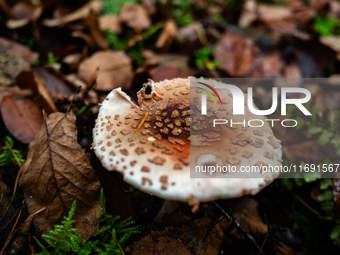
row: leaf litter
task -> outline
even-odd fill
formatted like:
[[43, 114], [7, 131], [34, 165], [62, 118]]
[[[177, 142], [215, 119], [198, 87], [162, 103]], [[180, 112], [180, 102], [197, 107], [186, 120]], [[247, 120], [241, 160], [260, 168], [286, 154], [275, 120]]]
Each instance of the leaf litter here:
[[67, 114], [58, 112], [49, 115], [44, 126], [41, 127], [35, 138], [29, 145], [29, 150], [25, 164], [23, 166], [24, 172], [20, 185], [25, 193], [25, 199], [29, 212], [33, 213], [45, 206], [46, 210], [33, 220], [35, 226], [43, 232], [45, 232], [60, 222], [70, 209], [74, 200], [77, 199], [77, 210], [74, 216], [76, 222], [75, 227], [81, 230], [84, 239], [88, 239], [98, 230], [100, 219], [95, 216], [99, 211], [99, 198], [100, 184], [90, 163], [77, 141], [77, 130], [75, 124], [75, 117], [72, 111]]
[[[99, 176], [107, 198], [108, 210], [125, 218], [133, 216], [148, 229], [152, 226], [152, 216], [158, 211], [162, 201], [144, 194], [145, 200], [141, 199], [141, 194], [124, 183], [118, 174], [107, 174], [89, 150], [93, 123], [99, 108], [97, 104], [104, 99], [108, 91], [121, 86], [132, 98], [149, 77], [157, 81], [169, 78], [193, 76], [214, 77], [256, 77], [260, 78], [281, 77], [326, 77], [339, 75], [339, 31], [340, 5], [336, 0], [314, 1], [269, 1], [239, 1], [211, 2], [173, 1], [172, 5], [165, 1], [146, 0], [122, 2], [113, 6], [107, 0], [86, 2], [46, 0], [43, 5], [38, 1], [0, 1], [0, 8], [4, 16], [1, 24], [0, 53], [0, 74], [1, 132], [12, 135], [23, 148], [32, 140], [25, 166], [26, 176], [22, 177], [23, 191], [16, 189], [20, 196], [23, 192], [30, 215], [28, 222], [32, 221], [38, 230], [44, 232], [60, 222], [67, 213], [73, 200], [77, 199], [76, 225], [89, 237], [98, 226], [98, 219], [94, 217], [98, 203]], [[237, 254], [297, 254], [296, 251], [326, 253], [334, 252], [340, 239], [340, 227], [338, 223], [339, 199], [338, 179], [326, 185], [324, 181], [311, 178], [304, 180], [279, 180], [252, 199], [236, 199], [235, 205], [228, 203], [223, 206], [262, 248], [257, 250], [233, 226], [232, 222], [220, 218], [221, 214], [211, 213], [209, 204], [200, 209], [205, 217], [214, 218], [213, 223], [199, 215], [184, 215], [177, 225], [172, 214], [165, 226], [154, 228], [151, 235], [149, 230], [135, 238], [136, 242], [123, 249], [126, 254], [129, 249], [138, 254], [146, 254], [146, 250], [188, 254], [220, 253]], [[315, 128], [311, 123], [288, 133], [279, 128], [275, 130], [281, 137], [285, 159], [301, 164], [307, 162], [323, 163], [338, 160], [337, 135], [328, 132], [333, 126]], [[311, 103], [318, 107], [316, 116], [328, 116], [333, 121], [340, 107], [338, 84], [317, 84], [311, 89], [312, 95]], [[223, 229], [211, 251], [204, 246], [204, 238], [196, 232], [209, 232], [206, 227], [215, 225]], [[270, 107], [271, 92], [265, 87], [254, 87], [254, 97], [259, 108]], [[15, 175], [18, 167], [12, 164], [8, 170], [0, 166], [0, 174], [12, 192], [15, 178], [9, 178], [7, 172]], [[76, 126], [71, 112], [64, 117], [60, 111], [65, 111], [77, 86], [83, 87], [71, 108], [77, 116]], [[50, 146], [38, 104], [49, 114], [47, 120], [51, 146]], [[306, 137], [305, 132], [309, 125], [322, 133]], [[275, 209], [276, 214], [286, 212], [276, 223], [271, 212]], [[264, 209], [264, 200], [274, 197], [271, 207]], [[295, 214], [294, 224], [286, 224], [288, 216]], [[84, 180], [77, 167], [81, 168], [90, 179]], [[32, 243], [26, 237], [23, 248], [32, 247]], [[281, 201], [285, 208], [276, 209], [276, 201]], [[44, 207], [48, 208], [33, 217], [33, 213]], [[37, 179], [44, 181], [45, 186], [37, 184]], [[324, 107], [330, 108], [330, 112], [323, 112]], [[5, 251], [11, 253], [10, 243]], [[87, 221], [90, 225], [88, 232], [85, 226]], [[317, 211], [316, 218], [309, 216]], [[85, 149], [83, 153], [78, 141]]]

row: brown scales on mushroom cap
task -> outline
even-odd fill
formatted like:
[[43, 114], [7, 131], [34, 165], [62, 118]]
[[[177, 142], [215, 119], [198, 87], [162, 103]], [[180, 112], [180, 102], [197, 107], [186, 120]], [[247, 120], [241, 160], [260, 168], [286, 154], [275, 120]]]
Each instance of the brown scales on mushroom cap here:
[[[243, 178], [236, 179], [222, 178], [190, 178], [190, 157], [196, 161], [203, 160], [207, 150], [206, 144], [211, 148], [207, 149], [215, 154], [217, 159], [221, 159], [223, 164], [239, 165], [246, 162], [255, 165], [259, 160], [259, 150], [262, 162], [273, 157], [277, 164], [281, 164], [277, 160], [281, 159], [281, 146], [273, 135], [271, 128], [267, 126], [256, 131], [237, 129], [235, 133], [228, 128], [219, 127], [206, 131], [213, 124], [206, 119], [216, 118], [214, 113], [208, 112], [207, 117], [195, 115], [190, 110], [190, 92], [200, 94], [196, 90], [190, 91], [189, 79], [173, 79], [155, 83], [149, 80], [138, 93], [138, 105], [134, 104], [130, 99], [120, 88], [112, 91], [103, 102], [93, 131], [95, 152], [105, 168], [123, 173], [125, 181], [149, 193], [168, 199], [190, 202], [208, 201], [220, 198], [227, 198], [256, 193], [275, 178], [271, 176], [264, 176], [258, 179]], [[208, 107], [223, 118], [230, 114], [231, 110], [216, 106], [208, 101]], [[232, 100], [229, 94], [221, 93], [224, 106], [231, 106], [226, 103]], [[193, 106], [199, 109], [200, 100], [196, 100]], [[251, 116], [246, 106], [247, 114], [243, 117], [248, 120]], [[195, 133], [190, 135], [190, 124]], [[146, 117], [144, 123], [140, 125], [144, 117]], [[226, 137], [228, 141], [224, 143]]]

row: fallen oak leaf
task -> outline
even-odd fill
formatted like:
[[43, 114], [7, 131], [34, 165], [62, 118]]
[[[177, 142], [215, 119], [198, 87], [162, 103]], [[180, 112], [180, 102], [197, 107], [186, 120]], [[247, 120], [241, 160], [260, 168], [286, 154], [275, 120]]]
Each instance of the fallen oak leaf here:
[[39, 130], [43, 123], [43, 119], [39, 107], [30, 100], [28, 99], [17, 99], [13, 96], [6, 96], [3, 100], [1, 107], [1, 112], [2, 118], [7, 129], [13, 136], [19, 140], [24, 143], [28, 143], [33, 140], [35, 135]]
[[75, 123], [75, 116], [72, 111], [67, 114], [57, 112], [48, 116], [44, 126], [40, 129], [35, 138], [30, 144], [27, 159], [23, 166], [24, 174], [21, 180], [20, 184], [24, 191], [25, 200], [27, 204], [29, 213], [33, 213], [44, 206], [46, 210], [35, 217], [33, 221], [36, 227], [44, 232], [60, 222], [70, 209], [74, 200], [77, 199], [77, 209], [73, 219], [76, 220], [75, 227], [81, 230], [82, 238], [87, 240], [98, 230], [100, 219], [95, 216], [99, 211], [99, 202], [100, 184], [90, 163], [77, 141], [77, 131]]

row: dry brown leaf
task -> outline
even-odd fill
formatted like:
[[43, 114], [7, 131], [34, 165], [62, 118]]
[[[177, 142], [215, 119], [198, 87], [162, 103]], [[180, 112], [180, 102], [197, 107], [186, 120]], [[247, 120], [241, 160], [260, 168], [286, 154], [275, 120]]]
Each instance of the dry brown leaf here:
[[150, 50], [143, 50], [143, 56], [145, 60], [142, 70], [148, 72], [150, 77], [155, 81], [160, 81], [165, 79], [169, 79], [181, 77], [184, 78], [194, 75], [195, 71], [188, 66], [188, 59], [186, 56], [174, 54], [157, 54]]
[[214, 57], [217, 62], [219, 67], [229, 74], [229, 75], [238, 77], [246, 74], [252, 67], [253, 61], [254, 61], [255, 51], [253, 42], [249, 39], [244, 38], [240, 35], [227, 32], [222, 36], [214, 53]]
[[72, 70], [70, 71], [76, 70], [82, 58], [82, 57], [81, 53], [73, 53], [68, 55], [63, 58], [62, 62], [68, 66], [68, 70]]
[[[57, 109], [52, 99], [50, 94], [42, 82], [35, 76], [34, 72], [30, 71], [23, 71], [17, 76], [16, 81], [20, 88], [25, 89], [30, 89], [38, 96], [35, 100], [37, 104], [41, 105], [48, 113], [52, 113], [57, 111]], [[41, 128], [39, 127], [38, 131]]]
[[32, 64], [33, 64], [36, 59], [38, 58], [38, 54], [34, 52], [32, 52], [29, 48], [22, 44], [18, 43], [14, 41], [11, 41], [5, 38], [1, 37], [0, 38], [0, 51], [1, 51], [5, 49], [11, 49], [20, 55], [28, 62]]
[[92, 10], [91, 10], [89, 15], [87, 19], [88, 25], [90, 29], [91, 36], [94, 42], [99, 49], [104, 50], [108, 49], [109, 47], [106, 36], [103, 33], [100, 29], [99, 24], [98, 17], [96, 13]]
[[133, 3], [131, 4], [127, 4], [123, 6], [120, 12], [119, 18], [121, 22], [126, 24], [129, 27], [135, 30], [135, 32], [139, 33], [144, 30], [150, 27], [151, 23], [151, 21], [145, 9], [139, 4]]
[[329, 36], [320, 38], [320, 42], [324, 45], [329, 47], [337, 53], [337, 59], [340, 60], [340, 36], [331, 35]]
[[9, 86], [14, 80], [19, 73], [23, 70], [29, 70], [30, 68], [30, 63], [26, 61], [26, 59], [22, 57], [20, 53], [17, 52], [9, 47], [1, 47], [0, 45], [0, 86]]
[[17, 18], [15, 19], [9, 19], [6, 23], [7, 28], [12, 29], [16, 29], [22, 27], [26, 25], [30, 22], [32, 21], [36, 21], [41, 15], [43, 10], [43, 5], [38, 6], [24, 2], [20, 2], [18, 3], [12, 7], [12, 13]]
[[188, 255], [194, 254], [187, 248], [185, 244], [176, 238], [170, 237], [165, 234], [161, 232], [154, 231], [149, 235], [143, 238], [139, 241], [134, 243], [130, 253], [132, 255], [143, 255], [147, 254], [160, 255], [171, 255], [175, 254]]
[[102, 11], [103, 7], [101, 2], [99, 1], [90, 1], [89, 3], [80, 8], [74, 12], [64, 16], [60, 18], [54, 19], [44, 20], [43, 23], [46, 26], [50, 27], [54, 27], [62, 25], [78, 20], [82, 19], [86, 19], [89, 15], [92, 9], [95, 13], [99, 14]]
[[60, 222], [70, 209], [73, 201], [77, 200], [76, 212], [73, 219], [76, 220], [75, 227], [81, 230], [83, 239], [89, 239], [98, 229], [100, 219], [94, 215], [99, 212], [99, 198], [100, 184], [90, 163], [77, 141], [77, 129], [75, 123], [75, 116], [72, 111], [66, 115], [63, 113], [57, 112], [48, 116], [47, 121], [47, 127], [50, 139], [47, 138], [45, 125], [42, 127], [34, 139], [30, 144], [27, 159], [23, 166], [24, 174], [21, 180], [21, 187], [23, 188], [26, 203], [31, 214], [44, 207], [47, 209], [34, 217], [34, 222], [35, 226], [44, 232]]
[[98, 70], [98, 75], [96, 80], [96, 84], [95, 89], [102, 91], [109, 91], [115, 88], [120, 87], [124, 90], [128, 90], [130, 88], [133, 75], [131, 60], [123, 51], [118, 51], [108, 50], [106, 51], [99, 51], [94, 54], [90, 57], [83, 61], [79, 66], [78, 75], [83, 80], [87, 83], [91, 80], [94, 73]]
[[101, 31], [106, 30], [113, 33], [120, 33], [121, 31], [121, 26], [119, 21], [119, 17], [116, 15], [110, 14], [112, 15], [108, 15], [102, 16], [99, 18], [99, 23], [100, 29]]
[[78, 31], [73, 31], [71, 34], [72, 37], [79, 38], [83, 39], [90, 48], [95, 49], [96, 47], [95, 42], [94, 42], [92, 37], [89, 35], [81, 31], [76, 30]]
[[247, 76], [247, 77], [256, 78], [271, 78], [282, 77], [282, 70], [284, 66], [284, 64], [280, 57], [280, 55], [275, 53], [270, 55], [265, 56], [261, 56], [255, 59], [253, 66], [253, 68], [251, 71]]
[[64, 98], [68, 97], [74, 94], [75, 90], [74, 91], [73, 86], [64, 81], [62, 75], [57, 72], [41, 67], [33, 67], [32, 70], [35, 76], [38, 83], [38, 89], [39, 87], [43, 87], [45, 88], [50, 92], [52, 97], [59, 98], [63, 97]]
[[257, 8], [258, 9], [259, 17], [259, 18], [261, 21], [270, 22], [284, 19], [292, 16], [292, 10], [285, 6], [267, 5], [263, 4], [259, 4]]
[[3, 100], [1, 107], [1, 112], [2, 118], [7, 129], [14, 137], [24, 143], [29, 143], [33, 140], [35, 135], [39, 130], [43, 123], [43, 120], [41, 112], [38, 106], [28, 99], [15, 99], [14, 96], [6, 96]]
[[209, 218], [201, 218], [195, 220], [188, 225], [184, 225], [180, 227], [168, 227], [163, 231], [154, 231], [149, 235], [143, 238], [139, 241], [135, 242], [131, 250], [131, 255], [158, 254], [166, 255], [181, 254], [208, 255], [217, 255], [221, 246], [223, 238], [223, 232], [219, 224], [213, 225]]
[[26, 89], [23, 90], [18, 87], [19, 86], [1, 87], [0, 85], [0, 105], [2, 102], [4, 97], [7, 96], [12, 95], [16, 97], [14, 98], [21, 99], [26, 98], [32, 96], [33, 94], [32, 90]]
[[175, 22], [171, 20], [167, 21], [160, 35], [155, 44], [155, 47], [159, 49], [163, 49], [163, 50], [169, 47], [171, 44], [173, 40], [173, 39], [177, 34], [177, 28]]
[[305, 142], [300, 142], [302, 143], [288, 145], [283, 147], [283, 152], [285, 156], [289, 159], [294, 161], [301, 160], [311, 160], [312, 162], [316, 162], [321, 161], [325, 159], [330, 156], [332, 157], [336, 157], [336, 153], [332, 150], [332, 148], [326, 145], [322, 147], [322, 146], [319, 145], [317, 141], [309, 141]]
[[238, 24], [240, 27], [248, 27], [252, 22], [256, 20], [257, 16], [257, 4], [255, 0], [246, 0], [243, 6], [243, 8], [239, 19]]
[[12, 205], [11, 200], [11, 194], [8, 192], [6, 184], [4, 184], [0, 179], [0, 243], [4, 243], [12, 229], [13, 225], [14, 225], [20, 209]]
[[293, 255], [302, 255], [302, 253], [297, 252], [288, 246], [274, 238], [273, 239], [273, 243], [274, 243], [273, 247], [270, 251], [277, 255], [288, 255], [286, 254]]
[[[257, 210], [258, 202], [252, 198], [248, 197], [243, 197], [237, 200], [237, 204], [232, 207], [233, 215], [247, 233], [257, 239], [268, 232], [268, 228], [267, 224], [263, 223], [261, 218]], [[244, 239], [244, 236], [240, 234], [239, 237]], [[234, 232], [236, 233], [238, 230], [235, 229]]]

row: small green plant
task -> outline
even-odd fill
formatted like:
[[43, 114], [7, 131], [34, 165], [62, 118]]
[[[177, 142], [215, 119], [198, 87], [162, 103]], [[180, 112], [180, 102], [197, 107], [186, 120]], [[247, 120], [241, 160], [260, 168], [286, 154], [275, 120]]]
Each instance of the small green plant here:
[[172, 3], [173, 10], [172, 13], [175, 21], [178, 26], [183, 26], [191, 24], [193, 21], [192, 13], [193, 7], [193, 2], [185, 0], [173, 0]]
[[130, 3], [135, 3], [139, 1], [137, 0], [99, 0], [103, 3], [104, 9], [104, 13], [107, 14], [118, 14], [123, 6], [124, 5]]
[[[340, 244], [340, 218], [334, 212], [333, 207], [334, 205], [333, 190], [335, 179], [320, 179], [322, 174], [317, 171], [305, 174], [303, 178], [287, 179], [283, 180], [283, 185], [294, 194], [295, 199], [301, 202], [305, 209], [293, 205], [293, 212], [295, 216], [294, 231], [300, 233], [304, 240], [311, 243], [319, 241], [318, 228], [311, 217], [315, 217], [322, 222], [329, 222], [328, 237], [324, 235], [322, 238], [330, 238], [336, 243]], [[332, 145], [339, 156], [340, 154], [340, 111], [334, 111], [332, 119], [330, 109], [324, 109], [320, 117], [318, 108], [314, 105], [305, 104], [305, 106], [313, 116], [305, 116], [295, 107], [291, 105], [287, 107], [287, 116], [298, 121], [297, 129], [301, 130], [304, 136], [317, 141], [320, 146], [328, 145]], [[299, 191], [308, 187], [312, 187], [317, 188], [318, 192], [316, 197], [317, 205], [311, 206], [299, 196]], [[336, 163], [330, 156], [314, 165], [328, 165]], [[308, 163], [316, 163], [303, 161], [295, 163], [285, 158], [284, 165], [297, 164], [303, 166]]]
[[55, 225], [53, 230], [48, 230], [49, 235], [42, 235], [41, 238], [54, 249], [52, 252], [48, 251], [41, 242], [40, 242], [34, 237], [39, 246], [43, 249], [43, 252], [37, 254], [40, 255], [51, 255], [66, 254], [71, 251], [75, 252], [77, 254], [82, 255], [86, 255], [91, 254], [93, 247], [97, 243], [88, 242], [87, 244], [84, 239], [81, 238], [80, 230], [73, 228], [73, 225], [76, 221], [72, 219], [76, 209], [76, 201], [75, 199], [70, 210], [67, 217], [64, 215], [64, 221], [62, 221], [62, 225]]
[[[0, 155], [0, 166], [8, 167], [12, 163], [16, 164], [17, 166], [17, 162], [15, 158], [10, 150], [7, 146], [4, 146]], [[25, 160], [24, 160], [22, 155], [20, 151], [13, 148], [14, 144], [12, 139], [8, 136], [5, 136], [4, 141], [7, 141], [8, 144], [11, 148], [14, 154], [15, 154], [19, 161], [21, 165], [23, 164]]]
[[113, 216], [106, 213], [106, 210], [103, 193], [103, 190], [101, 190], [101, 194], [100, 201], [101, 206], [100, 208], [101, 212], [96, 216], [101, 216], [103, 225], [94, 235], [94, 237], [98, 237], [99, 240], [97, 244], [94, 249], [98, 254], [102, 255], [121, 254], [121, 248], [124, 244], [130, 237], [133, 234], [137, 234], [141, 232], [141, 226], [128, 227], [136, 222], [130, 217], [118, 223], [114, 223], [121, 217], [119, 216]]
[[53, 230], [48, 230], [49, 235], [42, 235], [41, 238], [50, 246], [52, 251], [47, 250], [45, 246], [34, 237], [38, 244], [43, 250], [43, 251], [37, 255], [66, 255], [71, 251], [80, 255], [96, 254], [103, 255], [108, 255], [115, 254], [119, 255], [123, 254], [121, 248], [130, 237], [133, 234], [141, 233], [141, 226], [128, 227], [135, 223], [131, 218], [126, 219], [118, 223], [115, 222], [121, 217], [119, 216], [113, 216], [107, 213], [104, 198], [103, 188], [100, 194], [100, 205], [101, 203], [100, 212], [96, 216], [101, 216], [101, 227], [93, 236], [89, 241], [82, 240], [80, 231], [72, 226], [76, 221], [72, 219], [76, 209], [76, 199], [73, 203], [67, 217], [65, 216], [62, 225], [55, 225]]
[[48, 55], [48, 64], [54, 64], [58, 63], [59, 59], [59, 58], [54, 57], [54, 56], [53, 52], [49, 52]]
[[123, 50], [128, 47], [127, 46], [129, 39], [128, 37], [121, 39], [117, 37], [119, 36], [115, 33], [110, 32], [106, 31], [103, 31], [106, 33], [109, 46], [117, 50]]
[[215, 51], [215, 47], [211, 47], [213, 48], [204, 48], [197, 51], [195, 55], [196, 59], [196, 66], [199, 68], [206, 68], [212, 70], [216, 69], [217, 68], [217, 64], [214, 60], [213, 62], [213, 52]]
[[332, 35], [340, 35], [340, 20], [328, 17], [326, 17], [316, 16], [314, 20], [315, 21], [314, 26], [315, 30], [323, 37], [329, 36]]
[[296, 112], [297, 110], [289, 106], [287, 109], [289, 116], [295, 116], [296, 121], [298, 122], [297, 129], [301, 129], [307, 138], [311, 138], [312, 137], [317, 138], [318, 144], [322, 146], [330, 142], [330, 143], [335, 149], [338, 155], [340, 155], [340, 111], [335, 111], [333, 120], [331, 123], [331, 114], [329, 109], [325, 109], [322, 113], [322, 117], [319, 119], [319, 110], [315, 105], [311, 106], [307, 104], [306, 107], [312, 114], [312, 116], [307, 118]]

